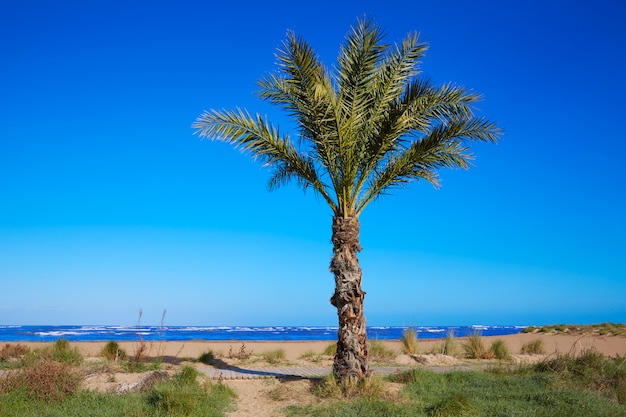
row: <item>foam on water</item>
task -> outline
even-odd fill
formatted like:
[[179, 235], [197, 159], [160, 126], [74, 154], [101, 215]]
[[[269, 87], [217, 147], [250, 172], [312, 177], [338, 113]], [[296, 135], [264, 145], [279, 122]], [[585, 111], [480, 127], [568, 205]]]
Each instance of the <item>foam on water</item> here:
[[[135, 341], [139, 338], [149, 341], [153, 340], [174, 341], [200, 340], [215, 341], [258, 340], [273, 341], [288, 340], [298, 341], [313, 340], [336, 340], [338, 327], [328, 326], [137, 326], [102, 325], [62, 326], [34, 326], [0, 325], [0, 341], [9, 342], [25, 341], [36, 342], [48, 342], [62, 338], [72, 341]], [[525, 326], [501, 326], [474, 325], [470, 326], [373, 326], [367, 328], [368, 336], [380, 340], [398, 340], [407, 329], [412, 328], [417, 332], [419, 338], [440, 338], [452, 330], [456, 336], [467, 336], [478, 331], [485, 336], [507, 335], [519, 333]]]

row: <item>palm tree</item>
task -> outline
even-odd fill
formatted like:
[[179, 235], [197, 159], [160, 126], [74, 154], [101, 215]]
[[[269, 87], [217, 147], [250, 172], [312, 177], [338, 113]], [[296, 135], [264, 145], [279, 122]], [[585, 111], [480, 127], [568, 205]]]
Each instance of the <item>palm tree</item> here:
[[419, 76], [419, 64], [428, 46], [418, 41], [418, 33], [409, 33], [400, 44], [384, 45], [382, 28], [364, 17], [352, 27], [340, 49], [337, 65], [331, 70], [325, 67], [313, 50], [303, 39], [290, 31], [277, 53], [278, 70], [258, 81], [260, 97], [285, 109], [297, 123], [297, 140], [282, 132], [265, 118], [238, 108], [230, 111], [204, 111], [192, 126], [201, 137], [230, 143], [264, 162], [272, 171], [268, 186], [272, 190], [293, 180], [304, 189], [311, 188], [327, 202], [333, 214], [332, 231], [333, 256], [329, 267], [335, 278], [335, 291], [330, 301], [337, 309], [339, 324], [337, 350], [332, 371], [339, 382], [360, 380], [369, 376], [366, 325], [363, 309], [362, 273], [357, 256], [361, 249], [359, 216], [368, 204], [394, 187], [416, 180], [424, 180], [439, 187], [437, 170], [441, 168], [468, 168], [472, 159], [468, 144], [472, 141], [497, 142], [499, 130], [494, 123], [474, 116], [473, 105], [482, 97], [464, 88], [449, 84], [438, 86]]

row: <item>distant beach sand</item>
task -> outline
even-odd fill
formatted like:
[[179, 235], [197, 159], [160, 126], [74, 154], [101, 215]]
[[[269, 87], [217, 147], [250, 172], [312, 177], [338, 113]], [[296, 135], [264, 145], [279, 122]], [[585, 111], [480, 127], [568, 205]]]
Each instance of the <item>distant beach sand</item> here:
[[[231, 349], [236, 352], [244, 345], [247, 352], [259, 354], [280, 349], [285, 350], [286, 360], [296, 360], [305, 353], [313, 352], [320, 355], [333, 341], [246, 341], [234, 340], [232, 341], [182, 341], [146, 342], [147, 352], [147, 357], [158, 357], [183, 359], [187, 358], [196, 359], [202, 354], [210, 350], [216, 354], [226, 355]], [[504, 340], [511, 354], [517, 354], [525, 343], [538, 339], [542, 340], [544, 349], [546, 353], [576, 354], [591, 348], [607, 356], [626, 355], [626, 336], [602, 336], [594, 334], [573, 335], [563, 334], [547, 334], [543, 333], [529, 334], [520, 333], [513, 335], [484, 337], [485, 343], [488, 347], [496, 339]], [[77, 347], [84, 356], [97, 356], [106, 342], [71, 342], [71, 346]], [[422, 352], [426, 353], [442, 343], [442, 339], [418, 339], [418, 349]], [[386, 340], [381, 342], [389, 349], [401, 353], [401, 341], [392, 341]], [[138, 342], [119, 342], [120, 347], [130, 354], [138, 347]], [[32, 348], [41, 347], [51, 342], [20, 342]], [[459, 336], [457, 340], [459, 347], [465, 339]]]

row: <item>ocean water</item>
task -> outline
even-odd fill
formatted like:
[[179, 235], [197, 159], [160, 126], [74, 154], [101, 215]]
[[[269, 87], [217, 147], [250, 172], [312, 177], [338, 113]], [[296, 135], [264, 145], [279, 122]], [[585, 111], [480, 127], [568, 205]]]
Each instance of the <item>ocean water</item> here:
[[[97, 325], [42, 326], [0, 325], [0, 342], [48, 342], [63, 339], [70, 341], [135, 341], [141, 338], [147, 341], [189, 341], [193, 340], [210, 341], [237, 341], [241, 340], [278, 341], [336, 340], [337, 336], [337, 327], [311, 326], [302, 327], [294, 326], [131, 326]], [[479, 332], [484, 336], [493, 336], [518, 334], [525, 326], [492, 326], [474, 325], [472, 326], [410, 326], [375, 326], [366, 328], [370, 339], [387, 340], [399, 339], [405, 330], [412, 327], [418, 334], [418, 338], [424, 339], [445, 337], [452, 330], [455, 336], [460, 337]]]

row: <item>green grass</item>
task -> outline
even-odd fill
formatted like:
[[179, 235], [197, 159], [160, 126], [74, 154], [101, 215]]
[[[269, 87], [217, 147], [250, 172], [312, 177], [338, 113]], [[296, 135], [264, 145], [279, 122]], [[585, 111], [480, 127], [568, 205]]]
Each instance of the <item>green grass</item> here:
[[[490, 416], [525, 417], [529, 416], [548, 417], [626, 417], [626, 358], [608, 359], [590, 350], [575, 357], [565, 355], [534, 365], [512, 369], [501, 367], [488, 371], [459, 371], [444, 373], [437, 373], [419, 368], [395, 375], [390, 379], [404, 387], [397, 398], [383, 399], [371, 396], [359, 396], [351, 399], [341, 398], [325, 405], [288, 407], [285, 414], [289, 417], [305, 416], [324, 417], [363, 417], [386, 416], [409, 417], [446, 417], [467, 416], [475, 417]], [[333, 392], [331, 383], [327, 383], [326, 392]]]
[[333, 358], [336, 354], [337, 348], [337, 343], [332, 343], [326, 347], [322, 353], [323, 355], [328, 356], [333, 356]]
[[371, 340], [368, 345], [369, 359], [375, 362], [387, 362], [391, 360], [396, 357], [396, 352], [387, 348], [384, 343], [378, 340]]
[[626, 324], [618, 323], [610, 323], [606, 322], [604, 323], [588, 325], [565, 324], [561, 324], [541, 326], [530, 326], [522, 329], [521, 333], [565, 333], [572, 334], [595, 333], [602, 335], [617, 335], [626, 336]]
[[[131, 393], [120, 395], [98, 393], [94, 391], [74, 390], [64, 394], [62, 398], [34, 395], [25, 387], [13, 386], [8, 390], [0, 390], [0, 417], [115, 417], [119, 416], [136, 417], [164, 417], [168, 416], [207, 417], [223, 417], [232, 407], [232, 401], [236, 394], [223, 384], [199, 384], [198, 373], [194, 368], [184, 367], [173, 378], [157, 384], [145, 393]], [[52, 385], [64, 384], [57, 378]], [[46, 364], [48, 372], [50, 367]]]
[[286, 360], [286, 353], [284, 349], [277, 349], [275, 350], [269, 351], [261, 353], [261, 357], [267, 362], [274, 365]]

